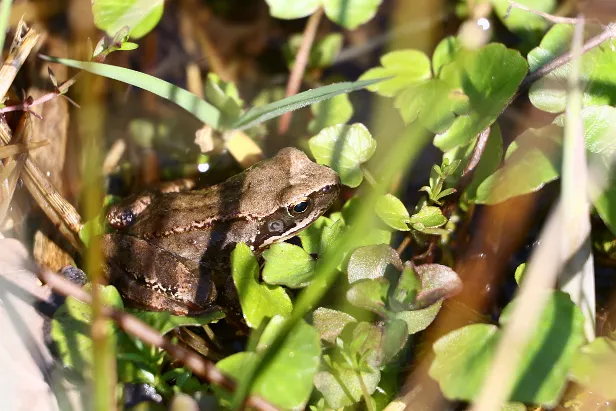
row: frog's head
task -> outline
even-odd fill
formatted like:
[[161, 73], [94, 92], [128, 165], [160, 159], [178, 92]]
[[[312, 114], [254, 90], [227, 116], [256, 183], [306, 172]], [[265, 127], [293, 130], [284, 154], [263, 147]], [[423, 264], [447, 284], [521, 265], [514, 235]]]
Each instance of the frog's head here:
[[284, 148], [277, 155], [263, 164], [262, 172], [269, 180], [268, 193], [263, 195], [270, 203], [270, 212], [263, 215], [262, 222], [255, 245], [261, 248], [291, 237], [310, 225], [330, 207], [338, 196], [340, 188], [340, 180], [338, 174], [328, 167], [314, 163], [301, 151], [294, 148]]

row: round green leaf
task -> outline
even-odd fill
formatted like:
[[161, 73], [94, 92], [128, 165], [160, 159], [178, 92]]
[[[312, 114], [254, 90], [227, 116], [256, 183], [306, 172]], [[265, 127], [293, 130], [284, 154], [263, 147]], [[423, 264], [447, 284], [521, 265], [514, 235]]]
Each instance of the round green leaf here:
[[[555, 291], [550, 297], [547, 305], [541, 316], [537, 327], [529, 344], [521, 354], [521, 360], [515, 373], [514, 386], [510, 400], [544, 405], [550, 407], [555, 406], [567, 383], [567, 375], [577, 353], [578, 348], [584, 341], [583, 325], [584, 319], [582, 313], [571, 301], [567, 294]], [[433, 346], [436, 356], [429, 370], [430, 376], [438, 381], [443, 392], [449, 398], [470, 401], [476, 398], [483, 384], [501, 334], [497, 326], [485, 324], [473, 324], [456, 330], [437, 340]], [[508, 305], [503, 312], [500, 322], [505, 324], [511, 312], [513, 304]]]
[[375, 210], [377, 214], [386, 224], [395, 229], [401, 231], [410, 231], [408, 224], [410, 221], [410, 216], [404, 204], [395, 196], [391, 194], [386, 194], [378, 199], [376, 203]]
[[[259, 395], [282, 409], [303, 409], [313, 388], [313, 379], [319, 367], [321, 351], [319, 336], [314, 328], [301, 320], [289, 334], [280, 348], [273, 357], [264, 366], [262, 371], [253, 383], [251, 393]], [[259, 354], [251, 352], [242, 352], [228, 357], [220, 361], [216, 365], [223, 373], [240, 380], [245, 375], [245, 370], [253, 367]], [[268, 340], [273, 333], [270, 329], [279, 327], [283, 319], [275, 316], [263, 332], [262, 340]], [[268, 344], [268, 341], [259, 341], [260, 345]]]
[[409, 335], [417, 333], [427, 328], [435, 319], [442, 306], [442, 301], [440, 301], [423, 309], [408, 311], [402, 311], [395, 314], [395, 317], [406, 322], [407, 326], [407, 330]]
[[382, 0], [322, 0], [325, 13], [330, 20], [348, 29], [352, 30], [365, 23], [374, 17]]
[[355, 250], [352, 254], [349, 260], [347, 270], [348, 276], [348, 280], [350, 284], [361, 280], [382, 278], [384, 276], [387, 266], [391, 264], [399, 271], [403, 270], [402, 262], [399, 255], [393, 248], [386, 244], [378, 244], [361, 247]]
[[[580, 113], [583, 121], [585, 146], [589, 152], [607, 156], [611, 156], [616, 150], [616, 140], [614, 137], [616, 134], [616, 108], [609, 106], [591, 106], [583, 109]], [[554, 123], [564, 127], [565, 119], [564, 114], [555, 119]]]
[[233, 281], [237, 290], [244, 317], [248, 326], [252, 328], [259, 328], [263, 321], [276, 315], [281, 315], [285, 316], [290, 314], [292, 310], [292, 304], [290, 298], [282, 287], [262, 284], [258, 281], [259, 273], [259, 266], [257, 260], [247, 245], [243, 243], [239, 243], [231, 254], [232, 270]]
[[301, 241], [302, 246], [307, 253], [312, 254], [318, 254], [321, 242], [321, 238], [324, 228], [332, 225], [335, 223], [329, 218], [321, 216], [313, 223], [300, 232], [298, 235]]
[[560, 173], [562, 153], [562, 128], [555, 125], [551, 125], [538, 129], [529, 129], [519, 136], [508, 148], [504, 166], [483, 181], [477, 189], [476, 203], [495, 204], [516, 196], [530, 193], [538, 190], [548, 183], [558, 178]]
[[[508, 0], [491, 0], [496, 14], [504, 25], [511, 31], [531, 41], [538, 41], [542, 33], [548, 28], [549, 22], [543, 17], [518, 8], [512, 8]], [[556, 0], [520, 0], [519, 3], [537, 11], [551, 14], [555, 11], [556, 4]]]
[[347, 94], [342, 94], [335, 97], [311, 105], [311, 111], [315, 118], [310, 121], [308, 127], [308, 131], [313, 134], [316, 134], [326, 127], [338, 124], [344, 124], [353, 116], [353, 108]]
[[414, 226], [412, 227], [419, 231], [423, 231], [425, 227], [426, 228], [435, 228], [440, 227], [447, 223], [447, 218], [443, 215], [441, 210], [439, 207], [431, 206], [424, 206], [419, 212], [415, 214], [410, 217], [410, 223]]
[[278, 284], [293, 288], [305, 287], [313, 277], [316, 262], [303, 248], [287, 243], [279, 243], [272, 246], [263, 252], [263, 256], [266, 262], [262, 273], [263, 281], [269, 284]]
[[444, 299], [449, 298], [459, 293], [462, 288], [462, 281], [454, 270], [447, 266], [439, 264], [423, 264], [416, 267], [417, 273], [421, 279], [421, 290], [417, 296], [415, 304], [416, 308], [422, 308], [433, 304]]
[[306, 0], [298, 1], [276, 0], [266, 0], [266, 2], [270, 8], [270, 16], [281, 19], [295, 19], [305, 17], [313, 13], [319, 6], [322, 0]]
[[462, 50], [462, 46], [458, 38], [453, 36], [448, 36], [439, 42], [433, 53], [432, 62], [433, 70], [436, 77], [440, 76], [440, 72], [443, 67], [456, 59], [458, 54]]
[[582, 347], [579, 351], [574, 360], [571, 371], [574, 380], [585, 386], [590, 390], [597, 393], [610, 400], [616, 399], [616, 386], [613, 375], [616, 364], [616, 341], [605, 337], [599, 337], [590, 343]]
[[147, 1], [139, 0], [92, 0], [92, 10], [96, 27], [105, 31], [108, 35], [112, 36], [127, 25], [130, 29], [130, 37], [135, 38], [139, 38], [150, 32], [158, 23], [162, 17], [164, 6], [164, 0], [151, 0]]
[[[616, 72], [613, 68], [616, 61], [613, 39], [604, 42], [599, 46], [585, 52], [582, 57], [580, 78], [582, 82], [582, 103], [584, 107], [598, 105], [616, 105]], [[556, 113], [564, 111], [567, 103], [567, 84], [571, 67], [571, 62], [551, 71], [545, 76], [533, 83], [529, 91], [529, 98], [534, 106], [547, 112]], [[566, 24], [557, 24], [551, 28], [542, 40], [539, 46], [528, 53], [528, 61], [532, 72], [569, 50], [573, 33], [573, 26]], [[601, 27], [587, 27], [586, 39], [596, 34]]]
[[453, 88], [460, 88], [468, 98], [470, 110], [468, 115], [457, 117], [449, 129], [435, 137], [434, 144], [443, 151], [448, 150], [459, 145], [466, 145], [482, 131], [493, 123], [516, 93], [519, 85], [526, 75], [528, 68], [525, 60], [517, 51], [507, 48], [501, 44], [490, 44], [478, 50], [467, 50], [459, 53], [454, 61], [443, 67], [440, 78], [446, 82]]
[[385, 54], [381, 58], [382, 67], [373, 68], [364, 73], [360, 78], [360, 80], [383, 78], [394, 76], [394, 77], [368, 87], [368, 89], [386, 97], [392, 97], [405, 88], [422, 81], [431, 78], [430, 60], [423, 52], [416, 50], [409, 49], [396, 51]]
[[318, 134], [309, 140], [309, 146], [318, 163], [326, 165], [335, 170], [340, 176], [342, 183], [351, 187], [356, 187], [363, 181], [363, 175], [360, 167], [364, 163], [369, 160], [376, 150], [376, 140], [372, 138], [371, 134], [363, 124], [357, 123], [350, 125], [337, 125], [328, 127], [324, 129]]
[[339, 311], [323, 307], [319, 307], [312, 313], [312, 323], [316, 330], [319, 332], [320, 338], [333, 344], [346, 325], [356, 321], [352, 316], [346, 313]]
[[387, 313], [386, 305], [390, 283], [386, 278], [378, 278], [380, 279], [368, 280], [362, 280], [353, 284], [346, 294], [347, 300], [352, 304], [358, 307], [374, 312], [382, 317], [386, 317]]

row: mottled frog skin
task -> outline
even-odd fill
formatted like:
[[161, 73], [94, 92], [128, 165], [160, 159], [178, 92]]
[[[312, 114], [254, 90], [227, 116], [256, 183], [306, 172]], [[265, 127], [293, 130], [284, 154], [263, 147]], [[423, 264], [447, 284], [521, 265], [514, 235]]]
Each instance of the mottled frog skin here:
[[237, 243], [244, 242], [257, 253], [271, 244], [285, 240], [307, 227], [326, 211], [338, 196], [340, 183], [338, 175], [331, 169], [313, 162], [302, 152], [293, 148], [285, 148], [272, 158], [261, 162], [217, 185], [201, 190], [141, 195], [111, 207], [106, 220], [118, 231], [102, 236], [103, 255], [106, 261], [105, 273], [109, 281], [116, 286], [124, 298], [144, 309], [169, 312], [179, 315], [196, 315], [207, 311], [213, 307], [237, 304], [234, 285], [231, 279], [230, 254]]

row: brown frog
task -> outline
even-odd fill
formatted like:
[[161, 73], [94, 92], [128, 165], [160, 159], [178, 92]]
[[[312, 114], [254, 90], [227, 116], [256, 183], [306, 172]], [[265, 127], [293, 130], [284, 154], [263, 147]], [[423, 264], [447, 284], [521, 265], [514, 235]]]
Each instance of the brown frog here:
[[291, 237], [308, 226], [326, 211], [337, 197], [340, 183], [338, 175], [331, 169], [313, 162], [302, 152], [293, 148], [285, 148], [272, 158], [261, 162], [217, 185], [201, 190], [141, 195], [135, 199], [112, 206], [107, 215], [107, 221], [118, 231], [102, 237], [103, 254], [106, 261], [105, 272], [110, 282], [118, 288], [123, 297], [141, 308], [158, 311], [167, 311], [180, 315], [194, 315], [205, 312], [214, 305], [237, 304], [230, 266], [230, 254], [237, 243], [244, 242], [257, 253], [272, 244]]

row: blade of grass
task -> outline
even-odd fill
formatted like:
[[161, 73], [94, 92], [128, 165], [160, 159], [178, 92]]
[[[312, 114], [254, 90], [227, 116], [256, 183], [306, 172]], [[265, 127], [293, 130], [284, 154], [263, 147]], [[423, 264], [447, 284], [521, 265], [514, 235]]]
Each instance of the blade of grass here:
[[41, 55], [39, 56], [44, 60], [84, 70], [88, 72], [123, 82], [143, 89], [173, 102], [192, 114], [201, 121], [216, 129], [222, 128], [221, 119], [221, 112], [211, 104], [188, 91], [156, 77], [130, 69], [101, 63], [87, 62]]
[[12, 4], [12, 0], [2, 0], [0, 4], [0, 50], [3, 50], [4, 45], [9, 22]]
[[[584, 141], [584, 127], [581, 115], [582, 105], [582, 91], [580, 85], [580, 64], [582, 41], [580, 34], [577, 44], [574, 40], [572, 47], [573, 59], [568, 83], [567, 102], [565, 120], [565, 133], [563, 145], [562, 182], [561, 194], [563, 206], [562, 225], [566, 230], [561, 237], [561, 258], [564, 265], [563, 270], [559, 277], [559, 287], [570, 295], [572, 300], [583, 312], [585, 319], [585, 333], [588, 340], [592, 341], [595, 336], [595, 314], [596, 306], [593, 256], [590, 241], [590, 207], [588, 197], [583, 194], [588, 192], [587, 185], [588, 174]], [[575, 30], [583, 30], [584, 22], [583, 18], [579, 18]]]
[[245, 129], [279, 116], [287, 112], [296, 110], [303, 107], [343, 94], [358, 90], [387, 79], [386, 77], [379, 79], [375, 79], [352, 82], [346, 82], [336, 83], [314, 89], [309, 90], [260, 107], [256, 107], [243, 114], [235, 123], [231, 125], [231, 129]]

